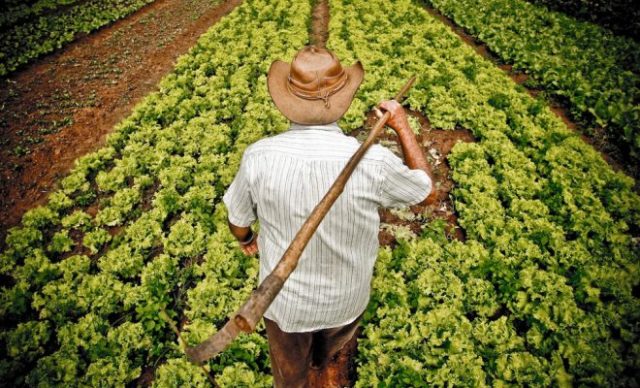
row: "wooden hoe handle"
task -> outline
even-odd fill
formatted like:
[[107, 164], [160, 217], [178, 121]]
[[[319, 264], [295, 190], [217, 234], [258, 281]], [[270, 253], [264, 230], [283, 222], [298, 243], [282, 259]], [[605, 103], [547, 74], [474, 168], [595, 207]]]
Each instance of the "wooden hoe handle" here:
[[[227, 322], [221, 330], [195, 347], [188, 347], [184, 350], [190, 361], [198, 365], [215, 356], [227, 348], [240, 331], [249, 333], [253, 331], [265, 312], [282, 288], [285, 282], [296, 267], [303, 251], [319, 225], [343, 190], [352, 173], [364, 155], [379, 135], [390, 116], [390, 112], [385, 112], [383, 116], [379, 119], [364, 142], [350, 159], [336, 180], [302, 226], [274, 269], [264, 280], [245, 303], [237, 312], [233, 318]], [[407, 82], [395, 97], [395, 101], [401, 101], [416, 80], [414, 75]]]

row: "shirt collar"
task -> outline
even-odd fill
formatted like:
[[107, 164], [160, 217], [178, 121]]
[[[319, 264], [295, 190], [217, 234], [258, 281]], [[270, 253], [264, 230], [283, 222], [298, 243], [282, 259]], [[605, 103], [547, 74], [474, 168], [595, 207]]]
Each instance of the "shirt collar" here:
[[317, 124], [311, 125], [305, 125], [291, 122], [290, 130], [307, 130], [312, 129], [319, 130], [323, 130], [336, 132], [343, 133], [342, 129], [338, 126], [337, 122], [333, 122], [328, 124], [321, 125]]

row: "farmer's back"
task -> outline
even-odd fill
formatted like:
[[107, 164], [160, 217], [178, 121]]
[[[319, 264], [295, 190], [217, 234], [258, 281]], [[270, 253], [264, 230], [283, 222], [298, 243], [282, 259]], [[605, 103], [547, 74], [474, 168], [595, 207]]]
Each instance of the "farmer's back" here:
[[[378, 248], [379, 207], [390, 207], [420, 202], [431, 187], [424, 171], [409, 169], [387, 149], [376, 145], [369, 150], [352, 175], [343, 192], [320, 225], [304, 252], [297, 267], [265, 315], [279, 323], [282, 330], [291, 332], [309, 331], [346, 324], [362, 313], [368, 303], [371, 275]], [[245, 150], [240, 170], [244, 178], [234, 183], [225, 197], [225, 202], [229, 203], [229, 213], [239, 218], [230, 222], [241, 224], [250, 223], [257, 213], [260, 223], [258, 242], [260, 254], [260, 282], [271, 272], [303, 223], [328, 190], [359, 145], [355, 138], [344, 135], [336, 124], [307, 126], [293, 124], [289, 130], [279, 135], [258, 141]], [[250, 196], [253, 209], [233, 208], [235, 202], [228, 199], [243, 193]]]
[[[360, 319], [368, 301], [372, 271], [378, 248], [377, 236], [379, 225], [378, 208], [432, 203], [434, 199], [429, 166], [423, 151], [410, 127], [405, 112], [397, 101], [384, 101], [378, 107], [387, 111], [386, 122], [397, 134], [406, 164], [382, 146], [372, 146], [357, 166], [340, 196], [330, 209], [304, 250], [297, 266], [264, 314], [274, 385], [278, 387], [303, 387], [312, 382], [314, 373], [324, 373], [329, 360], [354, 336]], [[223, 199], [227, 207], [230, 231], [237, 240], [243, 253], [250, 255], [260, 254], [260, 283], [272, 271], [300, 228], [359, 147], [357, 140], [344, 135], [335, 123], [345, 114], [365, 73], [360, 62], [344, 68], [333, 53], [323, 48], [309, 46], [299, 50], [291, 63], [277, 60], [272, 63], [267, 78], [267, 85], [274, 104], [292, 124], [289, 130], [282, 134], [256, 142], [246, 149], [238, 172]], [[257, 242], [251, 226], [258, 218], [261, 223]]]

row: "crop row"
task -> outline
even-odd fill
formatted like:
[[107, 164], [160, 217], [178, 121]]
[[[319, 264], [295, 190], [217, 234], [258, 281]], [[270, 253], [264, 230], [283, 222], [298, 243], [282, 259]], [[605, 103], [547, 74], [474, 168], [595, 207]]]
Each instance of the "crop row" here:
[[628, 36], [638, 40], [640, 37], [640, 8], [633, 6], [633, 0], [611, 0], [604, 2], [597, 0], [527, 0], [532, 3], [545, 6], [551, 9], [568, 14], [579, 19], [598, 24], [616, 33]]
[[345, 63], [362, 60], [366, 78], [341, 126], [348, 131], [360, 125], [369, 106], [390, 95], [413, 73], [419, 77], [406, 102], [413, 108], [426, 114], [434, 128], [451, 129], [460, 126], [470, 129], [478, 142], [456, 144], [448, 158], [456, 186], [453, 193], [459, 223], [466, 232], [467, 240], [449, 242], [433, 231], [401, 243], [394, 251], [382, 250], [377, 264], [372, 299], [365, 317], [364, 340], [360, 342], [359, 386], [541, 386], [558, 385], [637, 386], [638, 330], [640, 271], [637, 229], [640, 224], [640, 197], [633, 192], [633, 179], [614, 172], [591, 147], [572, 132], [541, 101], [535, 100], [486, 59], [480, 57], [440, 22], [428, 14], [420, 5], [407, 0], [396, 1], [332, 0], [329, 45]]
[[[0, 346], [6, 349], [6, 358], [0, 359], [0, 379], [13, 385], [80, 386], [120, 386], [131, 382], [141, 374], [143, 366], [157, 366], [156, 386], [180, 386], [181, 376], [189, 383], [207, 382], [202, 370], [186, 365], [173, 333], [159, 315], [162, 310], [185, 326], [185, 338], [192, 340], [209, 334], [254, 286], [257, 260], [242, 256], [226, 227], [224, 208], [218, 205], [226, 187], [231, 183], [245, 146], [265, 135], [285, 129], [288, 124], [272, 105], [266, 89], [266, 72], [273, 59], [291, 57], [296, 48], [306, 43], [310, 4], [290, 1], [271, 3], [260, 0], [245, 2], [201, 37], [189, 53], [179, 59], [173, 72], [161, 81], [159, 91], [148, 96], [108, 137], [107, 146], [78, 160], [72, 172], [60, 182], [60, 188], [50, 196], [48, 204], [25, 213], [21, 226], [10, 230], [0, 260], [0, 272], [6, 281], [0, 294], [0, 315], [4, 323]], [[257, 334], [231, 348], [209, 366], [222, 385], [230, 385], [259, 362], [246, 355], [253, 349], [262, 354], [261, 368], [252, 379], [264, 385], [270, 384], [264, 339]]]
[[[251, 83], [241, 82], [236, 91], [228, 95], [234, 98], [241, 97], [246, 104], [241, 112], [233, 112], [231, 118], [238, 130], [234, 146], [221, 169], [220, 198], [236, 174], [244, 149], [250, 144], [265, 136], [273, 135], [286, 129], [289, 123], [275, 108], [267, 91], [266, 76], [270, 63], [276, 59], [290, 59], [298, 49], [307, 43], [307, 30], [311, 12], [310, 3], [293, 1], [279, 1], [277, 11], [269, 14], [269, 20], [279, 20], [280, 26], [274, 22], [264, 22], [248, 30], [248, 42], [256, 46], [247, 48], [250, 56], [237, 58], [241, 73], [254, 75]], [[211, 235], [201, 260], [194, 267], [195, 286], [187, 292], [185, 315], [188, 323], [183, 327], [183, 336], [189, 344], [195, 345], [219, 330], [233, 312], [239, 308], [256, 286], [259, 262], [254, 258], [244, 256], [237, 247], [237, 243], [226, 226], [227, 214], [224, 206], [220, 200], [216, 205], [214, 216], [215, 232]], [[272, 385], [264, 328], [260, 326], [257, 333], [241, 337], [231, 345], [229, 349], [208, 364], [217, 377], [218, 384], [226, 386], [268, 387]], [[158, 370], [157, 377], [159, 386], [209, 386], [202, 372], [188, 361], [177, 351], [172, 358]], [[206, 79], [206, 75], [191, 73], [195, 82]], [[255, 55], [265, 60], [256, 60]], [[229, 39], [235, 38], [232, 32]], [[256, 4], [254, 9], [261, 10]]]
[[12, 2], [6, 2], [0, 5], [0, 29], [6, 30], [5, 29], [23, 19], [36, 17], [44, 13], [51, 12], [66, 6], [70, 6], [79, 0], [38, 0], [36, 1], [22, 1], [12, 4]]
[[[66, 43], [70, 42], [80, 33], [87, 33], [128, 15], [155, 0], [87, 0], [71, 6], [59, 12], [44, 13], [40, 16], [32, 15], [14, 24], [0, 30], [0, 76], [4, 76], [12, 72], [22, 65], [37, 57], [60, 48]], [[17, 14], [12, 18], [17, 21], [23, 16]], [[24, 12], [16, 10], [16, 13]]]
[[429, 0], [431, 4], [484, 43], [505, 61], [514, 65], [514, 69], [523, 71], [532, 77], [531, 86], [542, 88], [553, 96], [567, 102], [573, 115], [591, 126], [600, 126], [604, 128], [611, 142], [620, 146], [625, 155], [629, 155], [637, 162], [640, 158], [640, 50], [640, 44], [629, 38], [618, 36], [594, 24], [578, 21], [561, 13], [550, 11], [522, 0]]

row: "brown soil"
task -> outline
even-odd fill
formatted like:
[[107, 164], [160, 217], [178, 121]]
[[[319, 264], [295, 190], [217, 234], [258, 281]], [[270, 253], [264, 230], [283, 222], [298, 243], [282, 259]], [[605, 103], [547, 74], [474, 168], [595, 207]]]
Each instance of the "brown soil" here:
[[153, 366], [145, 366], [142, 371], [141, 375], [136, 379], [135, 384], [136, 387], [148, 387], [152, 385], [156, 368]]
[[328, 34], [329, 14], [330, 16], [328, 1], [326, 0], [318, 0], [313, 9], [311, 26], [310, 39], [310, 44], [320, 47], [325, 47], [328, 39]]
[[[470, 131], [465, 129], [447, 130], [433, 129], [428, 119], [418, 111], [407, 111], [409, 115], [415, 117], [421, 125], [421, 131], [416, 137], [418, 142], [422, 146], [428, 161], [432, 168], [432, 173], [434, 180], [434, 189], [436, 193], [436, 202], [432, 205], [415, 205], [410, 208], [416, 218], [410, 221], [402, 219], [387, 209], [380, 209], [380, 218], [382, 223], [408, 227], [415, 235], [420, 235], [427, 222], [438, 219], [445, 221], [447, 237], [464, 241], [465, 237], [463, 230], [457, 224], [457, 217], [451, 200], [450, 193], [454, 186], [450, 176], [450, 168], [446, 158], [455, 144], [461, 141], [471, 143], [474, 139]], [[397, 135], [388, 129], [377, 141], [390, 148], [394, 153], [403, 158], [402, 151], [397, 139]], [[381, 230], [379, 234], [380, 245], [394, 246], [396, 242], [395, 237], [389, 231]], [[365, 139], [369, 132], [364, 129], [357, 129], [350, 134], [361, 140]], [[377, 119], [372, 111], [367, 118], [365, 128], [372, 128]]]
[[[513, 81], [520, 85], [524, 84], [529, 78], [528, 74], [515, 70], [513, 70], [513, 65], [509, 64], [503, 64], [498, 67], [508, 74]], [[528, 88], [527, 89], [532, 97], [536, 97], [539, 91], [533, 91]], [[493, 55], [488, 50], [486, 55]]]
[[[551, 100], [549, 107], [566, 125], [570, 129], [577, 133], [587, 143], [594, 147], [608, 164], [616, 171], [622, 171], [636, 179], [636, 191], [640, 190], [640, 166], [632, 165], [625, 158], [624, 153], [613, 141], [609, 141], [609, 136], [602, 127], [588, 128], [589, 134], [576, 123], [566, 105], [558, 101]], [[529, 79], [529, 75], [513, 69], [513, 64], [505, 64], [499, 56], [491, 51], [488, 46], [471, 35], [463, 28], [455, 24], [455, 22], [432, 7], [424, 5], [426, 11], [449, 27], [459, 36], [461, 40], [473, 48], [478, 54], [492, 62], [507, 74], [516, 83], [524, 87], [531, 96], [535, 98], [540, 94], [541, 90], [528, 87], [523, 84]]]
[[46, 201], [47, 194], [55, 188], [55, 183], [71, 169], [75, 159], [104, 145], [105, 137], [120, 120], [129, 115], [134, 105], [155, 88], [160, 79], [171, 70], [177, 57], [185, 53], [208, 28], [238, 5], [242, 0], [229, 0], [217, 6], [211, 4], [211, 0], [158, 0], [130, 16], [92, 34], [83, 36], [61, 50], [40, 60], [7, 78], [0, 80], [0, 216], [0, 242], [4, 241], [7, 229], [18, 224], [24, 212]]
[[359, 328], [349, 342], [338, 352], [324, 369], [320, 370], [309, 370], [308, 379], [308, 388], [327, 388], [350, 387], [354, 386], [357, 378], [356, 371], [355, 357], [357, 353], [357, 339], [363, 329]]

